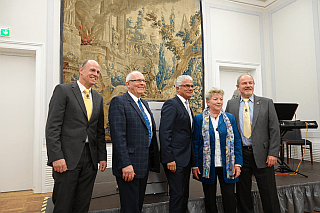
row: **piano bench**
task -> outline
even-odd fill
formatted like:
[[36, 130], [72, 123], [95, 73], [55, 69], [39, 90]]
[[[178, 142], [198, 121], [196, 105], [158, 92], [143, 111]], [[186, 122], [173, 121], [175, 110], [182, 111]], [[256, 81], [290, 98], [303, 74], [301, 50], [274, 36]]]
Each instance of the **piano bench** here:
[[[287, 160], [287, 164], [289, 164], [289, 157], [291, 157], [291, 146], [294, 145], [300, 145], [301, 147], [301, 156], [303, 156], [304, 146], [305, 144], [305, 140], [303, 139], [297, 139], [295, 140], [284, 140], [284, 141], [286, 144]], [[312, 142], [308, 140], [306, 142], [307, 147], [309, 144], [309, 148], [305, 148], [310, 150], [311, 165], [313, 165], [313, 161], [312, 148]], [[290, 149], [289, 147], [290, 145]]]

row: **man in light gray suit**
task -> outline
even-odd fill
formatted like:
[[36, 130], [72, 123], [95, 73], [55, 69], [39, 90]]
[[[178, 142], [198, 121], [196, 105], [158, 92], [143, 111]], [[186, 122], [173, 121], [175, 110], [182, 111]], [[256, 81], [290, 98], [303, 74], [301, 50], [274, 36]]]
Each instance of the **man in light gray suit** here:
[[254, 213], [253, 202], [251, 195], [252, 181], [252, 174], [254, 175], [258, 185], [264, 213], [280, 213], [280, 207], [277, 192], [274, 171], [274, 165], [277, 161], [277, 157], [279, 152], [280, 140], [280, 133], [279, 124], [273, 101], [267, 98], [257, 96], [253, 94], [254, 88], [254, 78], [248, 74], [240, 75], [236, 85], [241, 94], [239, 97], [229, 100], [225, 111], [233, 114], [236, 118], [239, 131], [241, 134], [243, 149], [243, 165], [239, 181], [237, 184], [237, 190], [240, 212], [245, 213]]

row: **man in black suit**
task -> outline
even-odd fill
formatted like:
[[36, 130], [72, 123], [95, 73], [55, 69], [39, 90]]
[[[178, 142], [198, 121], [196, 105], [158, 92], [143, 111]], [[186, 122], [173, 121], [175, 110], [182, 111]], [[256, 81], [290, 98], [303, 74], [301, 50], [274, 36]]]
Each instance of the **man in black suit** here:
[[105, 132], [104, 123], [103, 98], [95, 91], [90, 88], [98, 81], [100, 70], [98, 63], [93, 60], [85, 60], [79, 69], [80, 76], [77, 82], [70, 84], [63, 84], [57, 85], [50, 100], [49, 109], [46, 127], [46, 140], [48, 160], [48, 165], [53, 167], [54, 186], [52, 199], [55, 206], [53, 212], [72, 212], [77, 213], [88, 212], [93, 188], [98, 168], [98, 163], [100, 163], [99, 170], [104, 171], [107, 165], [106, 158]]
[[237, 88], [241, 94], [239, 97], [229, 100], [225, 111], [233, 114], [236, 118], [239, 131], [241, 133], [243, 149], [243, 164], [239, 181], [236, 186], [240, 210], [241, 213], [254, 213], [254, 208], [251, 194], [252, 182], [252, 175], [254, 175], [258, 186], [262, 203], [263, 209], [265, 213], [280, 213], [280, 207], [277, 193], [274, 170], [274, 165], [277, 161], [277, 157], [279, 152], [280, 140], [280, 132], [278, 119], [272, 99], [257, 96], [253, 94], [255, 85], [253, 77], [248, 74], [242, 74], [237, 80]]
[[178, 77], [175, 84], [177, 96], [165, 102], [161, 110], [161, 117], [159, 133], [160, 137], [160, 145], [161, 159], [169, 184], [170, 193], [169, 212], [172, 213], [186, 213], [189, 194], [189, 184], [191, 169], [191, 165], [193, 165], [194, 155], [192, 145], [193, 115], [189, 105], [188, 100], [192, 95], [193, 91], [193, 87], [192, 78], [186, 74]]
[[110, 104], [109, 113], [109, 118], [111, 138], [113, 146], [113, 152], [112, 169], [118, 183], [121, 206], [121, 213], [139, 213], [142, 211], [143, 203], [149, 171], [160, 172], [160, 162], [157, 143], [155, 122], [151, 111], [146, 101], [140, 98], [144, 92], [146, 85], [144, 77], [139, 71], [133, 71], [126, 77], [126, 84], [128, 91], [124, 94], [113, 98]]

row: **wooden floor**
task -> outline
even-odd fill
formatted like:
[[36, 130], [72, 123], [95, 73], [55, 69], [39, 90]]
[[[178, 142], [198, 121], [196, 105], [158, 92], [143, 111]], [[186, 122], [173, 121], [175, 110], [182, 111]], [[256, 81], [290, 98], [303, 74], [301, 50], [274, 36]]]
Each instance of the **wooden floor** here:
[[44, 198], [53, 196], [52, 195], [52, 193], [36, 194], [35, 195], [32, 190], [30, 190], [26, 191], [10, 192], [0, 193], [0, 211], [1, 213], [10, 212], [20, 212], [18, 213], [27, 212], [37, 212], [37, 213], [41, 212], [42, 207], [44, 199]]

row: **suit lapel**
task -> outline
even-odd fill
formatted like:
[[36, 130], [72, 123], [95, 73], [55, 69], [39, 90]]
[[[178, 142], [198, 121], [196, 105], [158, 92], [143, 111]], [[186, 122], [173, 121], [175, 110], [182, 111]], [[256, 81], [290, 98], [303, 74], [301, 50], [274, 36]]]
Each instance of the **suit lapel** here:
[[219, 116], [218, 127], [223, 123], [224, 123], [223, 119], [223, 115], [222, 114]]
[[[190, 121], [190, 117], [188, 112], [187, 111], [185, 106], [183, 102], [182, 104], [182, 102], [178, 96], [175, 97], [175, 98], [179, 104], [181, 109], [182, 109], [184, 113], [189, 119], [188, 118], [188, 123], [191, 129], [192, 129]], [[191, 110], [192, 117], [193, 119], [193, 115]]]
[[259, 114], [260, 108], [260, 97], [254, 95], [254, 103], [253, 116], [252, 127], [251, 129], [253, 130], [257, 120]]
[[87, 113], [86, 108], [84, 104], [83, 98], [79, 87], [76, 81], [74, 84], [73, 82], [72, 89], [72, 90], [82, 110], [83, 111], [85, 116], [87, 117]]
[[146, 103], [148, 102], [142, 99], [141, 100], [142, 102], [146, 108], [150, 116], [152, 121], [152, 125], [155, 126], [155, 125], [154, 122], [155, 124], [154, 120], [153, 115], [150, 108], [149, 107], [148, 103]]
[[190, 106], [190, 109], [192, 117], [192, 128], [191, 129], [193, 133], [194, 127], [194, 117], [193, 112]]
[[94, 109], [99, 108], [98, 103], [98, 96], [99, 94], [91, 88], [92, 100], [93, 105], [92, 108], [92, 114], [90, 120], [90, 123], [92, 119], [91, 118], [93, 118], [95, 114], [95, 112], [99, 112]]
[[131, 105], [135, 110], [138, 114], [140, 118], [146, 127], [148, 126], [146, 124], [144, 118], [140, 109], [139, 108], [136, 103], [129, 94], [127, 91], [125, 94], [127, 97], [127, 99]]
[[[211, 119], [210, 117], [209, 120], [210, 139], [211, 138], [213, 139], [211, 140], [216, 142], [215, 139], [215, 133]], [[222, 123], [224, 123], [223, 119], [223, 115], [220, 115], [219, 118], [217, 129], [218, 132], [219, 130], [219, 128]], [[211, 137], [212, 135], [214, 137]]]
[[240, 130], [239, 114], [240, 100], [240, 96], [234, 99], [235, 103], [233, 106], [234, 108], [233, 112], [235, 112], [234, 115], [236, 119], [238, 128]]
[[[215, 141], [215, 132], [214, 131], [212, 122], [210, 116], [209, 118], [209, 130], [210, 138], [212, 138], [212, 141]], [[212, 136], [214, 137], [211, 137]]]

